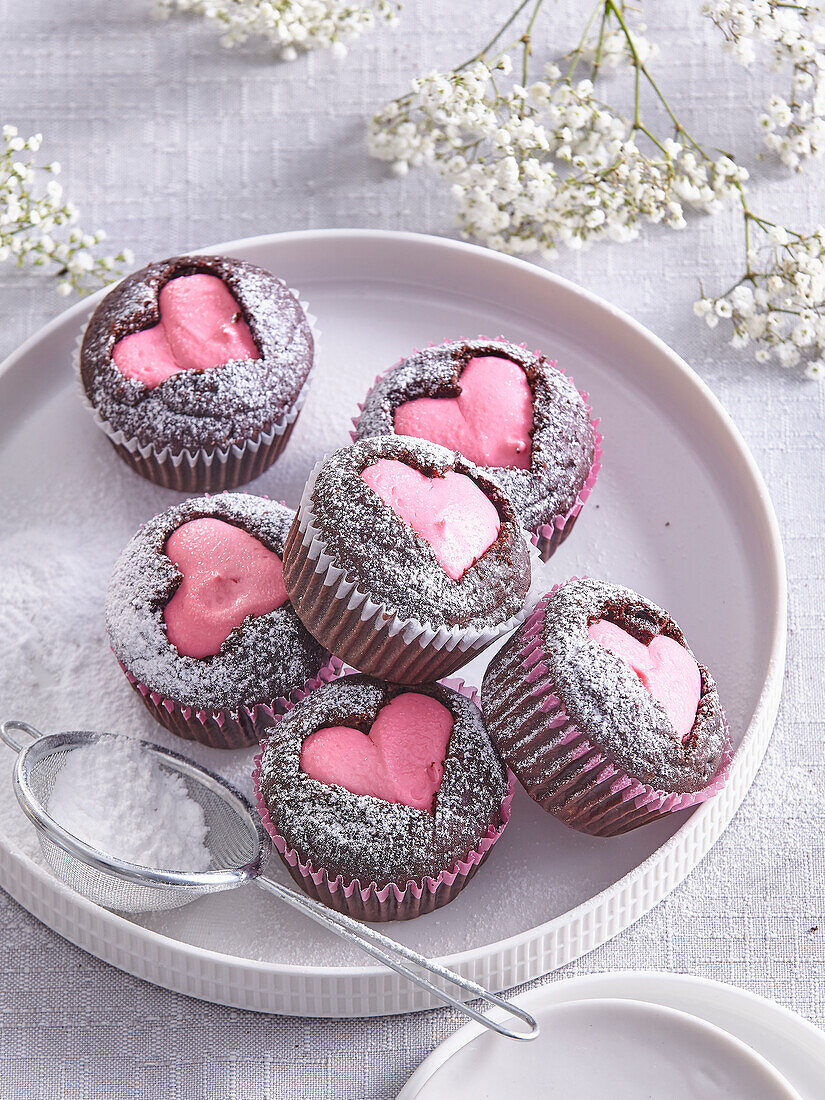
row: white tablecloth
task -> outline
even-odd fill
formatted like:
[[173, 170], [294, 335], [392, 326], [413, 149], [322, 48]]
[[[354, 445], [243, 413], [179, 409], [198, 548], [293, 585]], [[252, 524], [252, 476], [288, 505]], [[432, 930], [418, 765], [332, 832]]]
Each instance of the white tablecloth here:
[[[106, 228], [114, 244], [131, 246], [140, 262], [218, 241], [288, 229], [353, 226], [451, 233], [450, 199], [435, 177], [416, 172], [398, 181], [365, 154], [364, 119], [419, 71], [463, 60], [510, 9], [506, 0], [407, 0], [398, 30], [381, 29], [357, 42], [343, 63], [317, 53], [290, 65], [272, 63], [265, 49], [225, 52], [200, 20], [152, 21], [149, 0], [0, 1], [0, 122], [15, 122], [23, 132], [43, 131], [46, 156], [62, 161], [65, 185], [90, 226]], [[758, 367], [698, 323], [690, 311], [701, 278], [709, 288], [725, 288], [738, 270], [739, 219], [732, 211], [714, 218], [696, 217], [682, 234], [654, 230], [638, 243], [560, 256], [553, 269], [618, 304], [663, 337], [695, 367], [724, 402], [755, 454], [773, 495], [785, 541], [791, 589], [789, 654], [785, 696], [773, 741], [752, 791], [733, 823], [697, 871], [659, 907], [624, 934], [555, 977], [622, 968], [654, 968], [700, 975], [744, 986], [825, 1024], [825, 785], [825, 566], [822, 541], [825, 518], [825, 389], [775, 367]], [[99, 962], [55, 936], [0, 892], [0, 1095], [11, 1098], [264, 1097], [391, 1098], [422, 1058], [460, 1023], [449, 1011], [370, 1021], [269, 1018], [204, 1004], [148, 985]], [[822, 167], [791, 178], [757, 158], [754, 114], [764, 86], [724, 59], [713, 31], [700, 20], [698, 0], [675, 0], [649, 13], [650, 33], [664, 47], [658, 66], [673, 99], [709, 143], [732, 149], [754, 170], [757, 208], [801, 229], [824, 220]], [[7, 354], [62, 308], [44, 276], [0, 265], [0, 356]], [[579, 5], [567, 0], [548, 7], [542, 35], [549, 51], [572, 44]]]

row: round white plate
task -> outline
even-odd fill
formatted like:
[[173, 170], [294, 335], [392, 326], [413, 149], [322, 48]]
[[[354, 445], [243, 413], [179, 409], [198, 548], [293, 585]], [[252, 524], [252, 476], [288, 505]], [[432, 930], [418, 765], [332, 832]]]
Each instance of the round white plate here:
[[543, 1100], [567, 1100], [571, 1097], [609, 1097], [613, 1100], [647, 1100], [666, 1094], [670, 1100], [798, 1100], [799, 1095], [763, 1057], [729, 1033], [687, 1013], [641, 1001], [614, 999], [592, 999], [532, 1007], [541, 1028], [539, 1038], [514, 1051], [513, 1042], [486, 1031], [460, 1045], [442, 1063], [435, 1059], [423, 1079], [400, 1095], [411, 1100], [451, 1100], [458, 1096], [471, 1096], [476, 1100], [494, 1100], [503, 1095], [541, 1096]]
[[[308, 299], [322, 329], [319, 371], [285, 455], [249, 489], [296, 504], [305, 478], [319, 456], [347, 443], [350, 418], [376, 373], [426, 341], [498, 333], [545, 350], [589, 392], [605, 433], [605, 468], [572, 536], [545, 568], [546, 585], [573, 574], [600, 575], [636, 588], [673, 611], [698, 654], [716, 675], [738, 749], [728, 788], [692, 814], [675, 815], [624, 837], [604, 841], [567, 830], [518, 791], [511, 823], [479, 876], [450, 906], [388, 930], [400, 940], [499, 990], [559, 967], [615, 935], [661, 899], [696, 865], [729, 822], [759, 767], [776, 716], [784, 664], [786, 596], [781, 544], [766, 488], [735, 427], [698, 377], [658, 339], [601, 300], [535, 266], [454, 241], [406, 234], [332, 231], [280, 235], [219, 246], [280, 273]], [[153, 723], [119, 671], [106, 643], [103, 619], [104, 585], [119, 551], [141, 522], [181, 497], [136, 477], [116, 456], [77, 398], [70, 366], [72, 347], [94, 300], [76, 305], [22, 347], [0, 370], [0, 700], [3, 716], [24, 718], [44, 729], [111, 728], [182, 747]], [[104, 911], [67, 892], [39, 863], [35, 838], [10, 796], [11, 753], [0, 753], [0, 782], [8, 785], [0, 806], [0, 884], [46, 924], [93, 953], [139, 976], [197, 997], [270, 1012], [328, 1016], [384, 1014], [433, 1007], [427, 995], [364, 961], [355, 951], [252, 888], [204, 899], [181, 910], [135, 921]], [[248, 789], [252, 752], [223, 753], [187, 743], [186, 751]], [[463, 675], [478, 684], [485, 660], [480, 658]]]
[[[610, 1089], [575, 1088], [558, 1096], [661, 1097], [726, 1097], [746, 1100], [790, 1094], [804, 1100], [820, 1100], [825, 1093], [825, 1034], [805, 1020], [777, 1004], [735, 987], [686, 975], [633, 971], [590, 975], [546, 984], [516, 999], [543, 1024], [539, 1039], [518, 1046], [474, 1024], [466, 1025], [438, 1046], [414, 1073], [399, 1094], [398, 1100], [427, 1100], [465, 1094], [479, 1097], [503, 1095], [488, 1082], [506, 1083], [504, 1094], [555, 1096], [555, 1092], [535, 1089], [542, 1079], [549, 1090], [572, 1069], [598, 1074], [607, 1050], [624, 1039], [626, 1058], [616, 1057], [611, 1064]], [[649, 1091], [615, 1091], [632, 1078], [636, 1061], [652, 1062], [671, 1058], [670, 1077], [648, 1077]], [[576, 1027], [582, 1024], [600, 1031], [600, 1041], [592, 1046], [593, 1066], [584, 1064], [588, 1049]], [[710, 1079], [685, 1092], [691, 1067], [708, 1071]], [[691, 1019], [698, 1028], [713, 1028], [712, 1035], [686, 1029]], [[465, 1092], [448, 1090], [447, 1083], [463, 1080]], [[653, 1014], [642, 1019], [639, 1012], [642, 1003]], [[734, 1047], [720, 1043], [719, 1035], [726, 1035]], [[727, 1075], [736, 1067], [732, 1086]], [[654, 1013], [673, 1013], [669, 1020]]]

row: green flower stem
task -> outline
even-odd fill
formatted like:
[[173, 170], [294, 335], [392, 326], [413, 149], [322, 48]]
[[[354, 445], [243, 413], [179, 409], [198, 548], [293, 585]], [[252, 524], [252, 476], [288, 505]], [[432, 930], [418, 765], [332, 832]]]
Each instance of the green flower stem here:
[[515, 22], [518, 17], [528, 6], [531, 0], [522, 0], [503, 25], [501, 25], [493, 37], [480, 51], [457, 67], [454, 71], [460, 72], [474, 64], [478, 61], [483, 59], [487, 54], [496, 44], [510, 26]]

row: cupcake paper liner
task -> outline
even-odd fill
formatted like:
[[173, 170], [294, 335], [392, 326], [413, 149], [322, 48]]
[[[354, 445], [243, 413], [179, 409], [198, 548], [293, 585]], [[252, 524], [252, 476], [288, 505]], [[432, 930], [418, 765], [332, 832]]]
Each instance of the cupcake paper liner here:
[[[289, 586], [301, 592], [300, 611], [293, 600], [296, 613], [313, 636], [343, 661], [377, 678], [403, 684], [412, 684], [439, 680], [460, 668], [485, 648], [520, 625], [534, 604], [529, 592], [524, 609], [501, 624], [489, 628], [431, 627], [417, 619], [401, 617], [390, 605], [377, 603], [357, 586], [327, 552], [327, 545], [316, 525], [311, 502], [312, 490], [325, 458], [316, 465], [307, 481], [295, 519], [286, 540], [284, 555], [285, 572], [289, 574]], [[536, 570], [532, 569], [534, 586]]]
[[[550, 522], [539, 527], [532, 534], [532, 539], [538, 550], [542, 561], [546, 563], [569, 535], [581, 510], [594, 488], [602, 465], [603, 449], [603, 436], [599, 429], [600, 419], [592, 417], [592, 409], [589, 403], [589, 393], [579, 390], [579, 394], [583, 401], [589, 417], [594, 439], [594, 449], [593, 460], [587, 476], [571, 508], [564, 514], [555, 516]], [[572, 376], [568, 376], [571, 383], [575, 384]]]
[[257, 744], [266, 728], [278, 717], [312, 690], [334, 679], [341, 674], [342, 663], [334, 657], [301, 687], [269, 703], [230, 709], [208, 710], [188, 706], [154, 691], [135, 677], [122, 662], [118, 661], [120, 667], [154, 719], [177, 736], [221, 749], [237, 749]]
[[[588, 392], [577, 390], [584, 403], [593, 432], [594, 440], [594, 452], [592, 464], [574, 503], [566, 513], [555, 516], [548, 522], [531, 531], [529, 537], [538, 550], [542, 561], [547, 562], [556, 550], [568, 537], [583, 506], [594, 488], [602, 465], [603, 449], [603, 435], [599, 430], [600, 418], [593, 418]], [[358, 415], [352, 419], [351, 439], [355, 442], [357, 435], [357, 425], [364, 407], [377, 383], [406, 360], [400, 359], [394, 364], [376, 376], [363, 401], [358, 404]], [[507, 340], [503, 335], [495, 338], [476, 336], [471, 342], [493, 339], [499, 343]], [[576, 385], [573, 378], [556, 364], [555, 369], [568, 378], [572, 385]], [[522, 343], [517, 346], [526, 351], [528, 344]], [[419, 354], [420, 349], [413, 348], [411, 355]], [[428, 347], [439, 346], [429, 342]], [[542, 353], [535, 351], [536, 357]]]
[[[255, 759], [253, 777], [258, 812], [278, 854], [293, 879], [305, 893], [333, 909], [359, 920], [378, 922], [394, 920], [408, 920], [433, 911], [452, 901], [470, 880], [484, 861], [509, 822], [516, 778], [508, 770], [508, 788], [500, 809], [500, 825], [491, 826], [475, 847], [453, 865], [435, 877], [426, 876], [419, 880], [409, 880], [403, 887], [390, 883], [380, 887], [374, 881], [364, 885], [357, 879], [348, 880], [342, 875], [333, 877], [323, 868], [314, 868], [310, 862], [302, 860], [298, 852], [290, 847], [272, 823], [260, 785], [261, 766], [265, 745], [262, 741], [261, 753]], [[461, 680], [441, 680], [445, 685], [476, 701], [477, 689], [467, 687]]]
[[558, 584], [542, 599], [530, 619], [521, 638], [512, 638], [500, 652], [494, 682], [482, 701], [486, 721], [500, 754], [511, 766], [530, 797], [565, 824], [588, 834], [607, 837], [625, 833], [673, 812], [694, 806], [713, 797], [726, 785], [733, 753], [727, 725], [725, 721], [725, 748], [716, 774], [701, 791], [684, 793], [665, 792], [636, 779], [599, 749], [573, 722], [553, 688], [545, 661], [542, 638], [546, 607]]
[[186, 448], [174, 453], [169, 446], [161, 447], [154, 443], [142, 445], [136, 436], [128, 436], [100, 414], [90, 400], [82, 383], [80, 368], [81, 349], [86, 323], [82, 327], [75, 344], [74, 368], [82, 401], [121, 459], [141, 476], [163, 487], [187, 493], [213, 493], [238, 487], [255, 479], [273, 464], [285, 447], [306, 400], [315, 370], [319, 337], [316, 325], [317, 320], [295, 289], [289, 291], [298, 299], [312, 331], [314, 347], [314, 361], [295, 402], [280, 421], [251, 439], [225, 447]]

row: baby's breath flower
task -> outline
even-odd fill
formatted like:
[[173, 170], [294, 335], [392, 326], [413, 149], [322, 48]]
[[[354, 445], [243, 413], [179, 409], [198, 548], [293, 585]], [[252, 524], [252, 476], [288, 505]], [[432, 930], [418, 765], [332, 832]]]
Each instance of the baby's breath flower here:
[[347, 52], [344, 40], [374, 27], [377, 17], [391, 23], [395, 22], [400, 5], [396, 0], [156, 0], [155, 15], [166, 19], [174, 10], [202, 16], [215, 23], [221, 32], [221, 44], [228, 48], [241, 44], [254, 37], [262, 38], [276, 48], [282, 61], [296, 60], [299, 51], [321, 48], [330, 50], [335, 58], [344, 58]]
[[825, 4], [820, 0], [794, 0], [793, 4], [781, 0], [705, 0], [702, 11], [724, 34], [726, 50], [741, 64], [748, 66], [756, 59], [756, 44], [769, 55], [774, 72], [788, 70], [790, 75], [790, 94], [788, 99], [776, 94], [771, 96], [757, 120], [766, 147], [778, 156], [787, 167], [798, 170], [804, 160], [821, 156], [825, 151]]
[[[707, 155], [680, 126], [659, 138], [640, 122], [639, 84], [665, 102], [644, 63], [656, 50], [635, 30], [631, 32], [613, 0], [605, 0], [602, 20], [593, 20], [593, 37], [585, 37], [563, 72], [557, 64], [544, 65], [540, 80], [527, 80], [531, 47], [529, 31], [517, 40], [524, 52], [519, 66], [506, 51], [490, 56], [483, 55], [451, 72], [432, 72], [413, 80], [410, 93], [388, 103], [371, 121], [367, 138], [371, 155], [389, 162], [396, 174], [425, 163], [434, 166], [449, 185], [458, 207], [457, 220], [464, 234], [505, 252], [552, 254], [561, 245], [578, 250], [602, 239], [624, 242], [636, 238], [645, 223], [684, 229], [686, 206], [711, 213], [739, 194], [747, 173], [726, 156]], [[593, 76], [601, 67], [636, 69], [636, 102], [632, 120], [598, 99], [593, 79], [581, 79], [576, 66], [588, 60]], [[533, 26], [542, 1], [536, 0], [529, 26]], [[515, 70], [519, 78], [508, 81], [501, 78]]]
[[731, 344], [738, 349], [752, 344], [756, 361], [763, 364], [774, 358], [783, 367], [789, 368], [805, 363], [805, 377], [825, 381], [823, 362], [825, 355], [825, 225], [807, 236], [769, 223], [746, 210], [745, 216], [750, 235], [756, 233], [764, 243], [762, 248], [751, 246], [748, 251], [748, 268], [742, 280], [728, 292], [715, 299], [703, 297], [694, 304], [694, 312], [714, 326], [720, 317], [730, 321], [733, 329]]
[[84, 292], [117, 276], [119, 264], [132, 264], [133, 256], [125, 250], [115, 256], [99, 257], [93, 251], [105, 235], [100, 231], [90, 235], [76, 228], [60, 233], [77, 220], [77, 210], [72, 204], [63, 202], [63, 190], [53, 177], [61, 168], [56, 162], [39, 166], [32, 157], [40, 148], [42, 136], [38, 134], [27, 140], [21, 139], [15, 126], [7, 125], [2, 128], [0, 147], [0, 262], [13, 260], [19, 267], [27, 263], [37, 267], [56, 266], [59, 279], [56, 291], [64, 296], [76, 291]]
[[[591, 64], [597, 63], [607, 69], [618, 69], [632, 62], [633, 58], [628, 37], [619, 29], [607, 31], [600, 39], [593, 38], [584, 43], [581, 53], [582, 59]], [[643, 63], [658, 55], [658, 47], [643, 37], [644, 25], [638, 24], [632, 40], [635, 56]]]
[[[704, 293], [692, 308], [711, 329], [722, 324], [734, 349], [751, 348], [758, 363], [773, 361], [788, 369], [803, 363], [807, 377], [822, 378], [825, 371], [825, 225], [806, 237], [754, 215], [747, 206], [747, 171], [728, 155], [708, 153], [679, 123], [645, 63], [656, 51], [628, 22], [624, 3], [602, 0], [576, 50], [561, 65], [543, 64], [539, 79], [529, 81], [532, 52], [531, 33], [544, 0], [535, 0], [526, 30], [510, 48], [523, 51], [516, 61], [496, 43], [526, 5], [522, 4], [483, 52], [454, 71], [426, 73], [412, 81], [409, 92], [386, 105], [371, 121], [367, 140], [372, 155], [388, 162], [399, 176], [420, 165], [433, 165], [449, 186], [463, 234], [498, 250], [551, 258], [561, 245], [580, 250], [601, 239], [624, 243], [637, 237], [646, 223], [683, 229], [687, 207], [714, 214], [731, 200], [740, 204], [745, 226], [746, 275], [729, 291], [716, 297]], [[760, 119], [765, 142], [793, 167], [825, 150], [825, 0], [803, 0], [788, 6], [769, 0], [708, 0], [703, 9], [725, 32], [731, 52], [745, 65], [753, 60], [752, 35], [775, 36], [777, 59], [793, 58], [795, 85], [790, 99], [772, 95]], [[597, 97], [595, 81], [601, 69], [632, 69], [633, 113], [626, 116]], [[643, 121], [642, 88], [663, 107], [673, 126], [663, 134]], [[810, 41], [797, 34], [799, 19], [809, 19]], [[588, 79], [581, 79], [581, 62], [589, 62]]]

